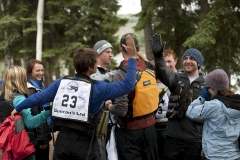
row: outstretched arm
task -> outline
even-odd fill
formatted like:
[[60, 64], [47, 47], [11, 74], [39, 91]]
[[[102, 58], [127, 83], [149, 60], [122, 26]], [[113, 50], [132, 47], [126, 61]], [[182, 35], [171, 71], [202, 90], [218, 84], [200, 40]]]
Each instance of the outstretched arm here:
[[[41, 125], [46, 122], [47, 117], [50, 116], [50, 110], [46, 111], [42, 111], [41, 113], [34, 116], [31, 115], [31, 109], [29, 108], [27, 109], [22, 110], [23, 119], [24, 123], [25, 124], [27, 128], [31, 129], [39, 127]], [[14, 98], [13, 103], [14, 108], [16, 106], [26, 99], [23, 95], [21, 95]]]
[[164, 58], [162, 54], [165, 46], [166, 44], [166, 42], [162, 42], [160, 34], [156, 34], [152, 36], [151, 43], [152, 51], [154, 55], [155, 61], [156, 78], [158, 79], [169, 88], [171, 92], [175, 89], [175, 87], [178, 82], [178, 78], [177, 74], [171, 71], [166, 65], [165, 59]]
[[21, 101], [21, 103], [19, 103], [11, 113], [12, 117], [14, 117], [14, 114], [23, 110], [24, 109], [33, 107], [38, 105], [42, 105], [46, 103], [51, 102], [53, 101], [58, 89], [58, 87], [60, 83], [61, 79], [57, 79], [59, 80], [54, 81], [49, 87], [41, 92], [36, 93], [30, 96], [24, 100]]

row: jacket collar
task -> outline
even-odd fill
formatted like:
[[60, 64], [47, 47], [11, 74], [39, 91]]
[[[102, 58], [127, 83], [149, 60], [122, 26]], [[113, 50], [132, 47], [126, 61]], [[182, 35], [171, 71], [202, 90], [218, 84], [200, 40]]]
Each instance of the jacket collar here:
[[77, 73], [77, 74], [74, 75], [74, 78], [78, 78], [89, 79], [90, 81], [90, 77], [89, 77], [86, 75]]
[[[194, 79], [194, 83], [195, 81], [201, 83], [204, 83], [205, 82], [205, 78], [204, 74], [205, 76], [204, 72], [199, 71], [199, 77], [195, 80]], [[189, 79], [187, 73], [183, 70], [180, 72], [178, 72], [182, 78]]]
[[227, 108], [229, 108], [233, 109], [238, 110], [240, 111], [240, 95], [238, 94], [233, 94], [235, 95], [220, 96], [219, 95], [214, 98], [217, 99], [221, 101]]

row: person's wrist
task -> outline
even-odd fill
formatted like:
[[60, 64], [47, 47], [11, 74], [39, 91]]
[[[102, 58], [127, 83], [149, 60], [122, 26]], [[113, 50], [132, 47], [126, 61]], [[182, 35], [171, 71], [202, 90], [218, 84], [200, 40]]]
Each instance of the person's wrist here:
[[128, 60], [130, 58], [137, 59], [137, 55], [133, 56], [128, 57]]
[[21, 112], [21, 110], [20, 110], [16, 108], [15, 107], [16, 112]]
[[154, 56], [155, 59], [158, 59], [163, 57], [161, 53], [155, 53]]
[[50, 110], [51, 109], [51, 105], [47, 105], [49, 106], [45, 106], [44, 109], [45, 110]]

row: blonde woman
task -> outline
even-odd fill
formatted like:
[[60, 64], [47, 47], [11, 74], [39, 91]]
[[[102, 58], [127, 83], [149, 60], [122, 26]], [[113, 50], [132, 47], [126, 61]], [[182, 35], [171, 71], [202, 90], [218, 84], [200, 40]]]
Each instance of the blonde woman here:
[[[5, 71], [3, 84], [2, 89], [2, 90], [5, 94], [5, 99], [14, 107], [16, 106], [24, 100], [25, 100], [28, 95], [29, 90], [27, 86], [27, 77], [26, 70], [23, 68], [19, 66], [13, 66], [11, 67], [10, 67]], [[25, 109], [21, 111], [24, 123], [26, 130], [35, 128], [46, 122], [46, 120], [50, 115], [50, 111], [45, 110], [43, 111], [39, 114], [35, 116], [31, 116], [31, 110], [29, 109]], [[30, 160], [35, 160], [35, 156], [33, 156], [28, 159]], [[33, 135], [28, 133], [28, 134], [32, 140]]]

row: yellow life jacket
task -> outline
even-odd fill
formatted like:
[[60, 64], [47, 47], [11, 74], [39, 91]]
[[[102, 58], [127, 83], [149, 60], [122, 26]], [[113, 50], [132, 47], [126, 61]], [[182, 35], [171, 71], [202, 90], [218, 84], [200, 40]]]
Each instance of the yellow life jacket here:
[[144, 70], [146, 71], [137, 71], [137, 81], [135, 87], [135, 97], [134, 97], [132, 105], [133, 109], [133, 118], [136, 117], [143, 116], [153, 112], [158, 108], [159, 98], [159, 89], [158, 89], [156, 81], [154, 72], [152, 70], [148, 69]]

